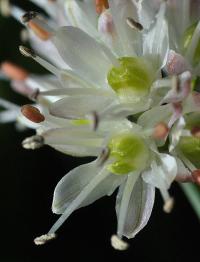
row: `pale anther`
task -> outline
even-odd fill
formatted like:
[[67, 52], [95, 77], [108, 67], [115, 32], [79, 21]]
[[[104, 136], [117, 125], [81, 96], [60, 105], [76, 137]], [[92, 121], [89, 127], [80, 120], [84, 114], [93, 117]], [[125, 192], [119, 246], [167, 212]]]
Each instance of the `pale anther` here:
[[19, 46], [19, 50], [23, 56], [24, 55], [26, 57], [35, 58], [36, 56], [36, 55], [32, 49], [22, 46]]
[[44, 139], [43, 137], [39, 135], [34, 135], [36, 136], [29, 137], [24, 140], [23, 140], [22, 144], [23, 148], [27, 149], [31, 149], [34, 150], [39, 148], [43, 146], [44, 144]]
[[56, 234], [54, 233], [50, 234], [46, 234], [41, 236], [34, 239], [34, 243], [37, 245], [43, 245], [48, 242], [56, 238]]
[[111, 244], [114, 249], [121, 251], [127, 250], [129, 246], [129, 245], [128, 243], [121, 239], [116, 235], [112, 235], [111, 240]]
[[133, 29], [138, 29], [136, 30], [142, 31], [143, 29], [143, 28], [142, 24], [141, 24], [133, 19], [134, 18], [128, 17], [127, 17], [126, 21], [129, 27]]
[[169, 214], [169, 212], [170, 214], [173, 209], [174, 205], [174, 199], [175, 198], [171, 197], [167, 200], [166, 201], [164, 204], [163, 209], [164, 212]]

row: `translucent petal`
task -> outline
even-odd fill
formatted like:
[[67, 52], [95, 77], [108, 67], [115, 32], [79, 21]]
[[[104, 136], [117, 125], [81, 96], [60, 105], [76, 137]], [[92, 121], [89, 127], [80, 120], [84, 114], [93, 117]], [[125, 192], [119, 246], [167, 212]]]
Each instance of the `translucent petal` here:
[[72, 118], [70, 119], [77, 118], [84, 118], [86, 115], [91, 113], [95, 111], [96, 112], [103, 109], [112, 103], [113, 101], [112, 97], [100, 97], [92, 95], [88, 96], [80, 96], [70, 97], [64, 98], [56, 102], [50, 106], [50, 113], [55, 116], [66, 118]]
[[[82, 165], [74, 169], [62, 178], [58, 184], [55, 189], [53, 202], [52, 207], [53, 212], [59, 214], [63, 213], [65, 210], [80, 193], [89, 183], [94, 177], [98, 176], [98, 174], [101, 170], [102, 167], [98, 166], [96, 161], [86, 164]], [[79, 207], [87, 206], [98, 199], [106, 195], [110, 195], [115, 189], [121, 183], [123, 178], [111, 174], [104, 180], [99, 184], [97, 186], [86, 198]]]
[[167, 60], [167, 58], [169, 47], [168, 27], [167, 24], [165, 17], [165, 9], [166, 7], [164, 3], [160, 6], [160, 10], [157, 15], [157, 19], [155, 24], [149, 32], [145, 35], [144, 34], [143, 51], [144, 55], [153, 55], [158, 58], [157, 59], [157, 63], [156, 63], [158, 67], [159, 68], [164, 66]]
[[141, 49], [140, 37], [140, 33], [136, 30], [134, 30], [127, 25], [126, 21], [127, 17], [129, 17], [134, 18], [137, 22], [138, 18], [137, 11], [137, 7], [132, 1], [126, 0], [120, 1], [122, 0], [109, 0], [109, 4], [111, 13], [113, 16], [113, 18], [115, 26], [122, 48], [123, 48], [121, 56], [132, 56], [137, 53], [138, 54], [140, 53]]
[[159, 154], [160, 161], [159, 163], [154, 160], [152, 161], [151, 168], [148, 170], [144, 172], [143, 171], [142, 177], [146, 183], [148, 183], [158, 188], [163, 189], [168, 189], [175, 178], [177, 174], [177, 166], [176, 159], [173, 157], [167, 154]]
[[144, 182], [140, 176], [132, 188], [130, 188], [131, 192], [129, 199], [125, 199], [124, 196], [124, 191], [125, 183], [123, 183], [120, 187], [117, 197], [116, 204], [116, 210], [118, 219], [119, 221], [120, 212], [120, 208], [122, 204], [122, 201], [128, 201], [127, 205], [128, 205], [127, 211], [125, 215], [124, 228], [122, 234], [128, 238], [133, 238], [140, 230], [144, 228], [144, 227], [147, 223], [150, 217], [153, 208], [155, 191], [154, 187]]
[[61, 27], [55, 34], [52, 39], [52, 40], [59, 52], [64, 61], [78, 74], [84, 79], [90, 82], [99, 87], [105, 87], [105, 81], [107, 73], [112, 65], [105, 55], [101, 48], [101, 47], [97, 41], [78, 28], [67, 26], [69, 27]]

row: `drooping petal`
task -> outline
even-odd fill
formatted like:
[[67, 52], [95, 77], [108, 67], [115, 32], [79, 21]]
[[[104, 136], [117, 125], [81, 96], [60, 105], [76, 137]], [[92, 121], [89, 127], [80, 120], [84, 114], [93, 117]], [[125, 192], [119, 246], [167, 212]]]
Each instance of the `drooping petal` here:
[[[74, 169], [62, 178], [58, 184], [55, 189], [52, 207], [53, 212], [58, 214], [62, 214], [71, 203], [90, 182], [93, 179], [99, 175], [97, 174], [101, 171], [102, 167], [98, 166], [97, 161], [82, 165]], [[100, 182], [95, 189], [85, 199], [78, 208], [88, 205], [100, 198], [106, 195], [110, 195], [122, 181], [123, 178], [115, 175], [110, 174], [106, 179]]]
[[[155, 188], [149, 184], [144, 182], [140, 176], [136, 183], [128, 190], [130, 191], [129, 198], [125, 198], [125, 187], [126, 187], [125, 183], [121, 185], [117, 197], [116, 206], [116, 210], [118, 218], [118, 226], [121, 221], [119, 221], [120, 217], [120, 210], [122, 213], [121, 207], [124, 201], [127, 206], [126, 214], [123, 215], [124, 219], [123, 224], [124, 224], [122, 232], [118, 232], [120, 237], [121, 234], [129, 238], [133, 238], [147, 223], [150, 217], [152, 210], [154, 202]], [[129, 174], [132, 175], [134, 174]]]
[[163, 154], [159, 154], [160, 161], [159, 162], [154, 160], [152, 161], [150, 169], [144, 172], [143, 171], [142, 177], [146, 183], [148, 183], [160, 189], [168, 189], [175, 178], [177, 174], [177, 166], [176, 159], [173, 157], [167, 154], [161, 153]]
[[78, 28], [67, 26], [69, 27], [61, 27], [55, 34], [52, 38], [52, 40], [65, 62], [76, 72], [84, 79], [92, 83], [96, 86], [101, 87], [105, 87], [105, 81], [107, 74], [109, 70], [112, 65], [106, 56], [104, 51], [102, 49], [100, 44], [94, 39]]

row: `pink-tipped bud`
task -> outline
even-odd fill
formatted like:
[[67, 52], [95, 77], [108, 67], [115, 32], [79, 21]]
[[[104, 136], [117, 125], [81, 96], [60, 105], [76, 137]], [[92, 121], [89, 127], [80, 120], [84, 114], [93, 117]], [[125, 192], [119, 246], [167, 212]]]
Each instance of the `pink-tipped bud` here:
[[169, 131], [169, 129], [165, 123], [158, 123], [154, 128], [153, 134], [153, 138], [154, 138], [158, 140], [163, 139], [165, 139], [165, 138], [167, 135]]
[[192, 176], [193, 178], [195, 183], [199, 185], [200, 185], [200, 169], [198, 169], [192, 172]]
[[39, 109], [33, 106], [29, 105], [25, 105], [21, 108], [21, 112], [26, 118], [35, 123], [40, 123], [44, 121], [45, 119], [44, 115], [40, 113]]
[[28, 72], [22, 68], [10, 62], [3, 62], [1, 65], [1, 69], [4, 74], [11, 79], [14, 80], [20, 81], [24, 81], [28, 76]]
[[177, 53], [172, 50], [170, 50], [168, 55], [166, 67], [167, 73], [170, 75], [178, 75], [188, 70], [189, 68], [187, 62], [184, 57]]

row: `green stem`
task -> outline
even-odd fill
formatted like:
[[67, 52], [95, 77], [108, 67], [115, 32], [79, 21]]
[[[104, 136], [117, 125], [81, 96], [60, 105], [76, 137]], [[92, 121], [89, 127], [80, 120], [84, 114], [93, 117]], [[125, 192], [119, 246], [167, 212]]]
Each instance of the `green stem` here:
[[190, 183], [181, 183], [180, 185], [186, 196], [187, 196], [189, 201], [193, 208], [196, 213], [196, 214], [200, 220], [200, 192], [199, 188], [195, 185]]

